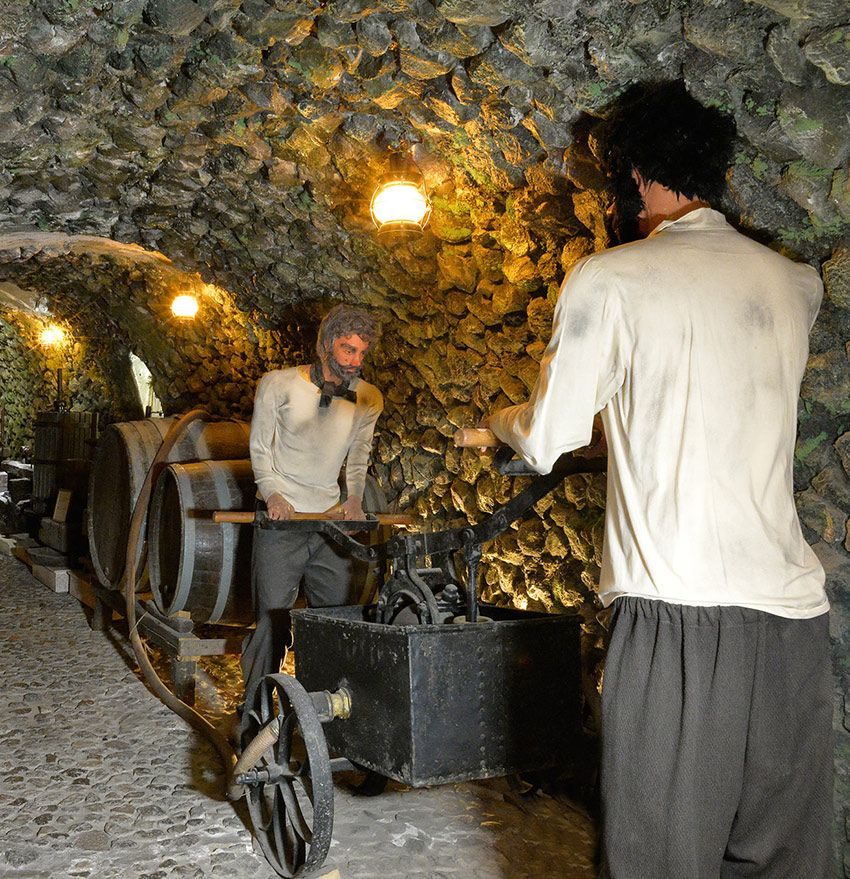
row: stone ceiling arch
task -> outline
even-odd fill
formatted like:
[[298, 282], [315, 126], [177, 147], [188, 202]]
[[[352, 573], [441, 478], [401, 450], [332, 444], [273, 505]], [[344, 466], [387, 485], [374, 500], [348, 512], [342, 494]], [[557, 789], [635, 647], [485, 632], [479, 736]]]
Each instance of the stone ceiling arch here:
[[[54, 321], [68, 328], [67, 351], [77, 358], [95, 358], [112, 381], [111, 393], [121, 401], [117, 415], [133, 409], [128, 399], [129, 351], [136, 353], [152, 371], [155, 390], [169, 412], [189, 407], [194, 399], [204, 402], [220, 414], [251, 411], [252, 384], [268, 364], [276, 362], [281, 353], [299, 345], [297, 327], [303, 315], [294, 315], [282, 329], [269, 330], [236, 306], [230, 292], [205, 282], [197, 273], [184, 271], [162, 254], [101, 237], [20, 231], [0, 236], [0, 297], [4, 295], [8, 307], [26, 311], [39, 322]], [[184, 321], [172, 316], [170, 306], [174, 296], [183, 293], [195, 295], [201, 307], [195, 320]]]

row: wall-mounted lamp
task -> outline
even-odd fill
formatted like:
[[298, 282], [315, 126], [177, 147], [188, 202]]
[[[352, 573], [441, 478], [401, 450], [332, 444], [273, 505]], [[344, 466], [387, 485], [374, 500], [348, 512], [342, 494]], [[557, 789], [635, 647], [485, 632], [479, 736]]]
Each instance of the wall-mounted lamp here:
[[194, 296], [186, 294], [182, 294], [175, 297], [171, 305], [171, 310], [173, 315], [178, 318], [185, 319], [192, 319], [196, 316], [198, 309], [198, 301]]
[[423, 176], [412, 159], [407, 159], [398, 153], [391, 156], [389, 172], [381, 178], [372, 198], [370, 206], [371, 215], [379, 232], [422, 231], [427, 223], [431, 212], [431, 206], [427, 193]]
[[42, 329], [39, 335], [39, 340], [41, 344], [47, 347], [54, 347], [63, 343], [65, 339], [65, 331], [60, 327], [54, 324], [49, 324]]

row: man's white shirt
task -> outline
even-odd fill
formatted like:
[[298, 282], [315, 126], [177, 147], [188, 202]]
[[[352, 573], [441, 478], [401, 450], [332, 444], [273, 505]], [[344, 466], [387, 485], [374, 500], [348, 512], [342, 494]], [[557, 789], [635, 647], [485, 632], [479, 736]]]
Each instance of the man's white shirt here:
[[735, 231], [718, 212], [703, 207], [658, 227], [648, 239], [605, 251], [580, 260], [564, 280], [555, 312], [552, 337], [541, 364], [540, 376], [528, 402], [491, 415], [491, 429], [542, 474], [549, 471], [560, 455], [590, 442], [594, 413], [601, 411], [609, 449], [607, 505], [600, 596], [606, 606], [619, 596], [634, 596], [692, 605], [736, 605], [794, 618], [814, 617], [828, 610], [822, 567], [803, 537], [794, 504], [792, 476], [799, 390], [808, 355], [808, 336], [824, 291], [816, 270], [791, 261]]
[[292, 504], [296, 512], [321, 512], [336, 504], [341, 496], [338, 481], [342, 463], [346, 461], [346, 485], [348, 494], [362, 499], [375, 424], [383, 408], [383, 399], [379, 389], [357, 378], [349, 386], [357, 393], [357, 404], [336, 396], [327, 408], [319, 409], [320, 389], [309, 380], [309, 367], [300, 366], [270, 372], [263, 376], [257, 387], [250, 433], [250, 452], [253, 471], [260, 495], [265, 501], [276, 491]]

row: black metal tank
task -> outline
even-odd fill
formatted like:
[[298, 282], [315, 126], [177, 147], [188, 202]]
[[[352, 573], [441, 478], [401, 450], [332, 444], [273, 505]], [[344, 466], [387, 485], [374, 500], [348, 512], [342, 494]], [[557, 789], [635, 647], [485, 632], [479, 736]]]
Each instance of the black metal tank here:
[[580, 733], [581, 700], [580, 616], [538, 614], [515, 609], [481, 606], [481, 611], [490, 621], [475, 623], [399, 626], [370, 622], [375, 608], [354, 607], [302, 609], [293, 612], [296, 653], [296, 677], [308, 692], [346, 688], [351, 696], [351, 717], [331, 721], [323, 727], [329, 750], [371, 770], [414, 787], [540, 770], [557, 766]]

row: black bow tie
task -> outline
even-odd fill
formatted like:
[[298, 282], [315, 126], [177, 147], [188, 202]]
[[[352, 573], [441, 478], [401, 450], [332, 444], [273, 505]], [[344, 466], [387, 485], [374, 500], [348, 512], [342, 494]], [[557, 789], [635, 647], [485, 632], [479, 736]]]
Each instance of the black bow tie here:
[[335, 384], [332, 382], [324, 382], [321, 388], [321, 392], [319, 404], [319, 408], [325, 408], [329, 406], [333, 398], [340, 397], [351, 402], [356, 404], [357, 400], [356, 392], [350, 389], [347, 385]]
[[340, 397], [351, 402], [356, 404], [357, 400], [356, 391], [350, 389], [347, 382], [338, 384], [324, 380], [322, 367], [315, 363], [311, 366], [310, 373], [311, 380], [321, 391], [319, 403], [319, 409], [328, 408], [333, 398]]

